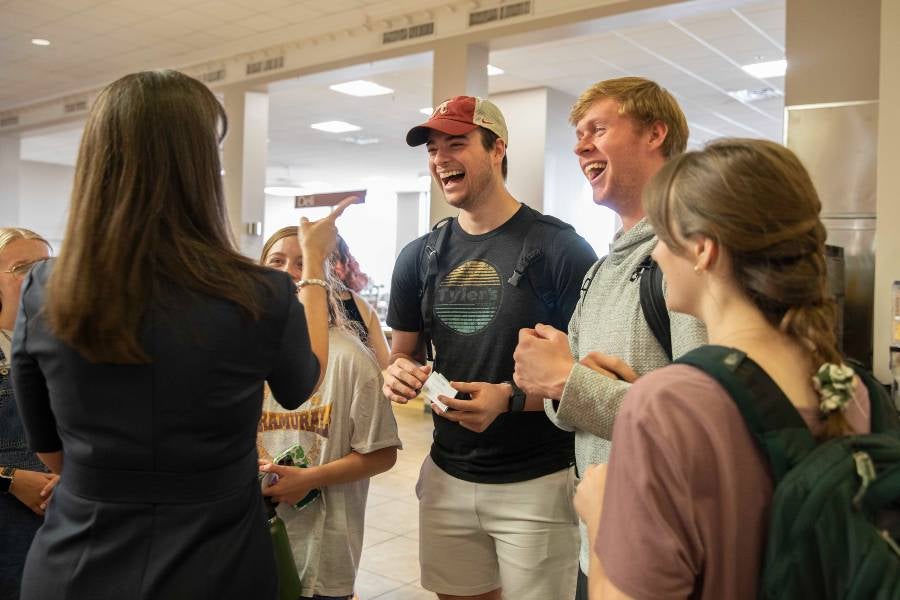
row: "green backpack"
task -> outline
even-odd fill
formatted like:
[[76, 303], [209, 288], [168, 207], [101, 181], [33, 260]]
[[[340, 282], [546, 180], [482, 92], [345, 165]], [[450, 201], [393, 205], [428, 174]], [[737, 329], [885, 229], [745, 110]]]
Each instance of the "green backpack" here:
[[871, 406], [871, 434], [844, 437], [817, 444], [802, 418], [774, 381], [753, 361], [737, 349], [706, 345], [687, 354], [675, 361], [697, 367], [717, 380], [732, 397], [759, 447], [769, 460], [775, 488], [759, 590], [759, 599], [874, 600], [900, 599], [900, 529], [900, 420], [885, 389], [865, 369], [853, 364], [857, 374], [867, 387]]

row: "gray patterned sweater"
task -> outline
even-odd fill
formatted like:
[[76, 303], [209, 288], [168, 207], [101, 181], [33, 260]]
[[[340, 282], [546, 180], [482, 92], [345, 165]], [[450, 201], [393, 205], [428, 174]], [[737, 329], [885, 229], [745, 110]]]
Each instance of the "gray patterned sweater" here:
[[[640, 375], [669, 364], [666, 354], [656, 340], [642, 314], [639, 298], [639, 280], [630, 281], [640, 262], [653, 250], [657, 240], [649, 223], [643, 219], [628, 231], [617, 233], [609, 253], [595, 274], [587, 292], [576, 306], [569, 325], [568, 335], [572, 354], [576, 361], [595, 350], [621, 358]], [[575, 432], [576, 466], [582, 474], [588, 465], [608, 462], [615, 417], [630, 386], [627, 382], [610, 379], [577, 363], [570, 373], [557, 409], [551, 400], [545, 400], [545, 413], [559, 428]], [[706, 332], [702, 323], [691, 316], [670, 312], [673, 356], [677, 357], [706, 342]], [[581, 546], [580, 567], [587, 574], [589, 545], [585, 527], [581, 524]]]

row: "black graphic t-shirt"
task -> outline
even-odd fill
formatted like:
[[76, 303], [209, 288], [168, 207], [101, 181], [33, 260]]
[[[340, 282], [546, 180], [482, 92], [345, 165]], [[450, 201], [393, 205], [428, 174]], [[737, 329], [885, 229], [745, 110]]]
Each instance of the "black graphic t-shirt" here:
[[[532, 265], [516, 287], [508, 283], [534, 219], [533, 213], [523, 206], [511, 219], [493, 231], [479, 235], [467, 235], [454, 219], [448, 241], [440, 254], [435, 289], [431, 336], [435, 347], [435, 369], [452, 381], [479, 381], [498, 383], [511, 380], [514, 368], [513, 354], [520, 329], [544, 322], [565, 330], [578, 298], [583, 276], [597, 257], [587, 242], [572, 230], [540, 225], [546, 236], [537, 242], [545, 257]], [[574, 435], [556, 428], [542, 411], [500, 414], [487, 430], [477, 434], [437, 415], [431, 455], [436, 464], [454, 477], [473, 482], [504, 483], [528, 480], [566, 468], [574, 462]], [[398, 257], [393, 276], [387, 324], [396, 330], [411, 332], [422, 331], [423, 323], [418, 292], [426, 234], [406, 246]], [[531, 285], [540, 278], [540, 290], [555, 290], [556, 307], [548, 307]]]

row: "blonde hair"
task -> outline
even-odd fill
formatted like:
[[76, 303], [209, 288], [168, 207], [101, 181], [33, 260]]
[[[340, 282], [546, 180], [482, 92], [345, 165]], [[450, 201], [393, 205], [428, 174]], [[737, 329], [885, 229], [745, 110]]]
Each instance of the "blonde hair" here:
[[570, 118], [571, 125], [577, 125], [595, 102], [609, 98], [620, 104], [619, 114], [628, 116], [642, 129], [650, 126], [657, 122], [661, 122], [667, 126], [667, 132], [661, 148], [664, 156], [670, 158], [686, 150], [689, 133], [686, 117], [674, 97], [666, 90], [653, 81], [639, 77], [623, 77], [598, 82], [583, 92], [571, 109]]
[[[658, 237], [676, 254], [685, 252], [684, 240], [700, 235], [712, 239], [728, 252], [735, 282], [772, 325], [796, 340], [811, 353], [811, 360], [807, 368], [811, 377], [823, 362], [840, 364], [843, 360], [836, 342], [836, 307], [828, 291], [825, 252], [826, 230], [819, 217], [821, 203], [808, 173], [794, 153], [777, 143], [755, 139], [721, 139], [708, 144], [703, 150], [683, 154], [668, 162], [645, 187], [643, 197], [645, 212]], [[824, 437], [834, 437], [850, 429], [840, 410], [828, 416]]]
[[[36, 240], [44, 243], [52, 253], [52, 246], [44, 237], [26, 228], [12, 227], [2, 227], [0, 230], [0, 252], [3, 252], [10, 243], [20, 240]], [[2, 307], [2, 299], [0, 299], [0, 307]]]

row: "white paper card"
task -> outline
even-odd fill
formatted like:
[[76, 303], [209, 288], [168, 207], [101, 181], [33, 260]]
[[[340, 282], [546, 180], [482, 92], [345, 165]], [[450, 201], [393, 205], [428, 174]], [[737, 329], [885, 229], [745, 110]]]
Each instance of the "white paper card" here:
[[445, 412], [448, 410], [448, 406], [437, 398], [441, 395], [452, 398], [455, 398], [458, 392], [452, 387], [447, 379], [441, 374], [433, 371], [422, 387], [420, 392], [425, 399], [435, 406]]

